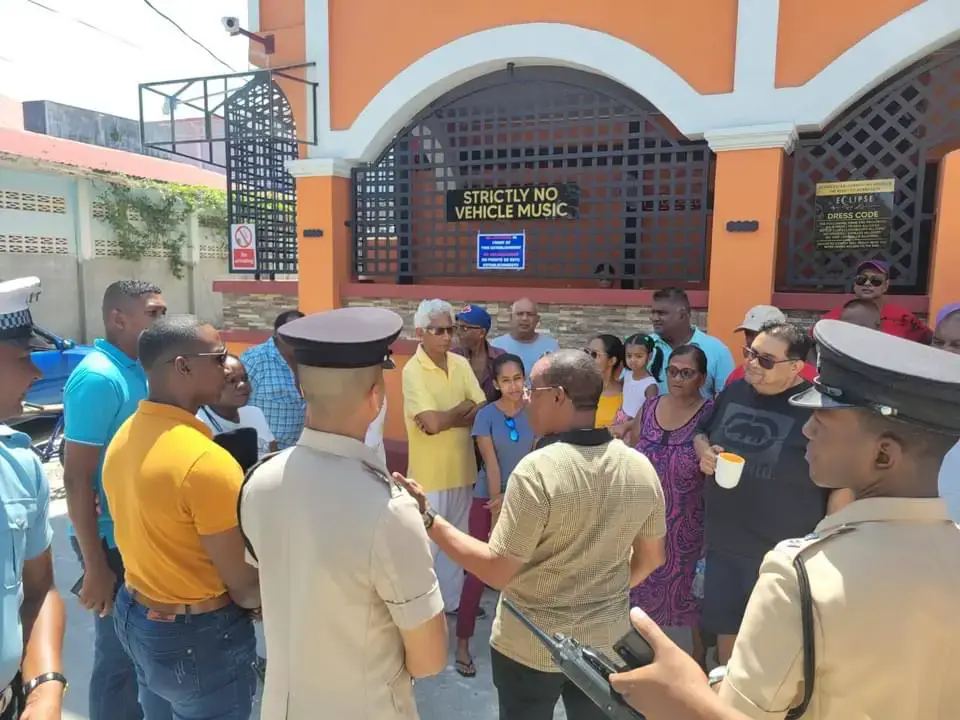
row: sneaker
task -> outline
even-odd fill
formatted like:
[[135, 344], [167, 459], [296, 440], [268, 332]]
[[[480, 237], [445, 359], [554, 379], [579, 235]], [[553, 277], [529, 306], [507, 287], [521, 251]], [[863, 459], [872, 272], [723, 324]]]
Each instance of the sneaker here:
[[253, 667], [255, 671], [260, 679], [261, 683], [265, 682], [266, 664], [266, 659], [262, 657], [258, 656], [256, 660], [253, 663]]

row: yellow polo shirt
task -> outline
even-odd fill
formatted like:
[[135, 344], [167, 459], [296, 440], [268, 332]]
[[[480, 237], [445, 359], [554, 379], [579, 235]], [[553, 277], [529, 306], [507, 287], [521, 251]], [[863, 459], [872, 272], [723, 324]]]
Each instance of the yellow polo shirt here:
[[226, 593], [226, 587], [199, 539], [237, 527], [237, 502], [243, 478], [242, 468], [227, 451], [213, 442], [211, 430], [193, 415], [178, 407], [142, 400], [136, 411], [118, 430], [107, 449], [103, 470], [103, 485], [115, 525], [115, 539], [124, 561], [127, 584], [150, 599], [164, 604], [197, 603]]
[[409, 451], [407, 474], [429, 492], [441, 491], [471, 486], [476, 482], [477, 470], [470, 426], [453, 428], [432, 436], [422, 432], [414, 421], [415, 416], [427, 411], [447, 411], [468, 399], [482, 405], [486, 398], [468, 360], [454, 353], [447, 352], [447, 373], [438, 367], [420, 346], [413, 357], [405, 365], [402, 372], [404, 412]]

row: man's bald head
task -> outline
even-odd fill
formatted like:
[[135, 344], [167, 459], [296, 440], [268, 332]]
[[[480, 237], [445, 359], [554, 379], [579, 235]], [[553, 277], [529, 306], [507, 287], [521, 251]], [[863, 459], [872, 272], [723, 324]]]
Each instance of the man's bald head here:
[[521, 298], [514, 302], [511, 308], [511, 336], [522, 342], [531, 342], [536, 336], [536, 332], [540, 319], [536, 303], [528, 298]]
[[511, 313], [526, 312], [536, 314], [538, 313], [538, 308], [535, 302], [528, 298], [520, 298], [513, 303], [511, 307]]

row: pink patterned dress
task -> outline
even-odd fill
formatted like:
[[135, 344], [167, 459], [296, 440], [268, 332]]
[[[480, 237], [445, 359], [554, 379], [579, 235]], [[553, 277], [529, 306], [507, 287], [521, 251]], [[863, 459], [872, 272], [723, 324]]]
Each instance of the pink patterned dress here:
[[663, 397], [657, 397], [646, 401], [641, 409], [640, 426], [636, 449], [648, 457], [656, 469], [663, 487], [666, 507], [666, 562], [630, 593], [631, 606], [639, 606], [662, 627], [696, 627], [699, 622], [700, 603], [692, 592], [697, 563], [703, 554], [704, 524], [703, 477], [693, 442], [697, 425], [702, 415], [711, 411], [714, 402], [709, 399], [687, 424], [677, 430], [665, 431], [657, 422], [655, 409]]

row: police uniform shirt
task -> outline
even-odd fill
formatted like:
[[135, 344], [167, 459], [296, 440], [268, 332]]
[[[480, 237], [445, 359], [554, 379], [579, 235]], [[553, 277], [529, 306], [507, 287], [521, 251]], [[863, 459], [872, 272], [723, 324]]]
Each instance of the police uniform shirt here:
[[[784, 541], [765, 557], [721, 687], [721, 697], [750, 718], [782, 718], [803, 699], [805, 689], [800, 590], [794, 560], [799, 554], [808, 575], [814, 618], [815, 678], [813, 694], [803, 720], [952, 720], [960, 716], [960, 529], [950, 520], [944, 501], [938, 498], [873, 498], [857, 500], [819, 523], [814, 533], [804, 539]], [[960, 358], [909, 341], [835, 321], [821, 321], [814, 332], [820, 349], [820, 368], [815, 387], [794, 398], [793, 402], [817, 409], [857, 407], [951, 434], [960, 434]]]
[[[415, 720], [418, 716], [410, 677], [405, 668], [401, 630], [412, 630], [442, 612], [443, 602], [434, 570], [429, 543], [416, 502], [392, 481], [378, 453], [358, 439], [306, 429], [295, 447], [284, 451], [255, 469], [243, 489], [240, 512], [241, 527], [254, 549], [259, 569], [268, 665], [262, 704], [262, 717], [296, 720], [363, 718], [367, 720]], [[309, 337], [330, 331], [324, 320], [317, 329], [310, 325], [319, 316], [308, 316], [283, 327], [284, 338], [307, 351], [298, 355], [298, 363], [327, 366], [341, 355], [328, 348], [317, 351]], [[362, 331], [378, 335], [377, 327], [363, 329], [371, 309], [355, 308], [350, 327], [344, 328], [345, 343]], [[390, 333], [379, 333], [382, 354], [401, 329], [400, 317], [390, 313]], [[344, 362], [367, 363], [365, 348], [344, 346]], [[342, 320], [346, 309], [323, 314]], [[306, 326], [307, 339], [294, 335]]]

